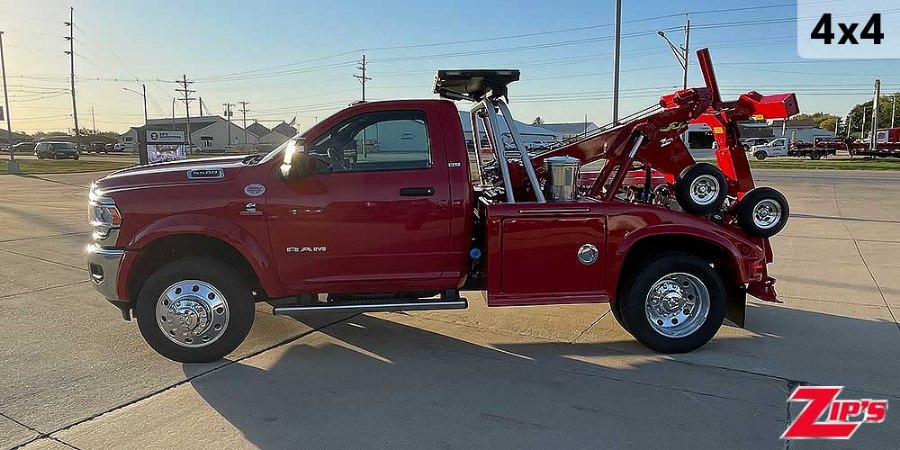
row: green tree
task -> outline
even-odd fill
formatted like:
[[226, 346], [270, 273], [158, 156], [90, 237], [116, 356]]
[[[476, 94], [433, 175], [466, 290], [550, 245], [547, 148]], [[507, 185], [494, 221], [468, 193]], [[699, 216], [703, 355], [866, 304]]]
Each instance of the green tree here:
[[802, 120], [810, 120], [819, 128], [830, 131], [834, 131], [836, 121], [840, 119], [836, 116], [831, 114], [821, 112], [817, 112], [812, 114], [799, 114], [791, 119]]
[[[874, 100], [871, 100], [854, 106], [848, 115], [851, 122], [852, 130], [852, 135], [859, 137], [862, 124], [863, 111], [865, 111], [865, 119], [866, 135], [871, 131], [873, 117], [872, 112]], [[891, 127], [892, 105], [892, 99], [895, 95], [900, 102], [900, 93], [896, 93], [886, 96], [882, 96], [879, 101], [878, 129]], [[900, 122], [895, 122], [895, 126], [900, 125]]]

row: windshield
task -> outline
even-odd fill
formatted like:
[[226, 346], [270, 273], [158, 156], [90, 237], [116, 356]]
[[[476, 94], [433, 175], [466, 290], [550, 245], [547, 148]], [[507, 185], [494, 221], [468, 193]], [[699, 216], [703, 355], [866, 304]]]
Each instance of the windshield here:
[[51, 148], [55, 150], [61, 150], [72, 149], [74, 148], [73, 144], [67, 143], [51, 143]]

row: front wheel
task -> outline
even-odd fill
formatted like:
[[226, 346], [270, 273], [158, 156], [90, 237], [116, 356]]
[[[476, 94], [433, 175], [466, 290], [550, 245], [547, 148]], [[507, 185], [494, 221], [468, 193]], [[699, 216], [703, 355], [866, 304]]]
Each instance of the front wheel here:
[[618, 300], [625, 329], [640, 342], [651, 349], [663, 353], [684, 353], [692, 351], [706, 344], [717, 332], [725, 319], [726, 289], [719, 275], [706, 260], [695, 255], [678, 252], [671, 252], [646, 261], [642, 267], [638, 267], [629, 280], [625, 280], [626, 286]]
[[214, 362], [235, 350], [248, 334], [253, 323], [255, 312], [251, 291], [238, 273], [217, 260], [203, 257], [192, 257], [174, 261], [164, 266], [151, 276], [140, 291], [135, 309], [135, 313], [141, 333], [149, 345], [162, 356], [178, 362], [191, 363]]
[[766, 159], [768, 155], [767, 154], [767, 153], [763, 151], [759, 151], [754, 154], [754, 155], [756, 159], [762, 161]]
[[810, 155], [810, 159], [813, 160], [818, 160], [822, 158], [822, 154], [818, 152], [812, 152]]

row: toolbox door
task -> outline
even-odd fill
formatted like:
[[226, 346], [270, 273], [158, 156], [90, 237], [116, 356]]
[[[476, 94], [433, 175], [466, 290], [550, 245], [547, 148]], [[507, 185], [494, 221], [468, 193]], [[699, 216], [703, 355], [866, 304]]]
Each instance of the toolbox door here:
[[548, 208], [546, 204], [522, 207], [511, 208], [502, 204], [496, 214], [489, 213], [488, 240], [488, 302], [489, 306], [597, 302], [608, 301], [605, 289], [605, 273], [606, 217], [600, 214], [594, 214], [591, 208]]

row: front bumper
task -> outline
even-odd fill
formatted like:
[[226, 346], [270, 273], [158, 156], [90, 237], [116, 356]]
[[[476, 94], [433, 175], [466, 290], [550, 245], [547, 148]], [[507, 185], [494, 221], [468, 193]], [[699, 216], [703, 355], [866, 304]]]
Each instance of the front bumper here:
[[125, 250], [103, 248], [95, 244], [91, 244], [87, 249], [88, 255], [88, 268], [91, 280], [95, 288], [112, 303], [124, 301], [118, 297], [118, 278], [120, 266], [124, 258], [125, 254]]

